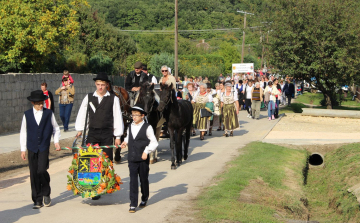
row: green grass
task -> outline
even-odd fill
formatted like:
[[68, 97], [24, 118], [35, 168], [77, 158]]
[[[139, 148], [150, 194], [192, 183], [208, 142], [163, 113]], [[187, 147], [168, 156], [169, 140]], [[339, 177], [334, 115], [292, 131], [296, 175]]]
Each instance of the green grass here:
[[357, 198], [346, 190], [350, 187], [360, 183], [360, 167], [359, 163], [360, 157], [360, 143], [356, 143], [343, 146], [336, 150], [327, 153], [325, 157], [325, 168], [317, 169], [310, 169], [307, 182], [308, 183], [305, 189], [309, 203], [308, 207], [312, 215], [311, 221], [312, 220], [323, 222], [359, 222], [360, 214], [359, 204], [356, 199]]
[[288, 113], [302, 113], [302, 108], [307, 108], [307, 106], [301, 103], [292, 103], [290, 106], [280, 107], [279, 114]]
[[[205, 222], [219, 222], [223, 221], [248, 222], [282, 222], [273, 216], [277, 211], [282, 210], [288, 216], [301, 215], [302, 205], [300, 201], [301, 191], [294, 191], [283, 183], [288, 177], [285, 170], [287, 168], [294, 172], [296, 184], [301, 188], [303, 180], [302, 174], [302, 170], [305, 165], [307, 155], [306, 151], [294, 150], [266, 143], [254, 142], [241, 149], [244, 153], [231, 162], [230, 161], [228, 170], [215, 178], [217, 180], [216, 185], [208, 187], [198, 198], [197, 203], [200, 209], [200, 218]], [[245, 189], [252, 190], [248, 186], [250, 182], [254, 182], [254, 179], [264, 183], [262, 185], [254, 184], [262, 189], [256, 192], [261, 196], [253, 202], [242, 202], [239, 200], [241, 191]], [[285, 207], [294, 211], [296, 213], [286, 213]], [[260, 200], [264, 202], [255, 202]]]
[[[296, 102], [300, 103], [309, 104], [317, 106], [320, 106], [320, 101], [323, 100], [324, 97], [322, 93], [314, 93], [304, 92], [304, 94], [300, 95], [296, 98]], [[348, 107], [360, 107], [360, 103], [351, 100], [352, 98], [351, 93], [348, 93], [348, 94], [347, 98], [344, 98], [344, 99], [339, 107], [344, 107], [345, 110], [349, 110]]]

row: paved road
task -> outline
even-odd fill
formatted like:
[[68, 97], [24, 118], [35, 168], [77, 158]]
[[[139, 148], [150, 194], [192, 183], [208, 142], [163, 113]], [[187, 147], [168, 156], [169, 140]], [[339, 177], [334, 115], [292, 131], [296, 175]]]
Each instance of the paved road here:
[[[246, 118], [246, 111], [241, 111], [239, 116], [241, 121], [241, 129], [234, 131], [234, 137], [226, 138], [222, 136], [223, 132], [214, 132], [213, 137], [206, 137], [204, 141], [200, 141], [198, 135], [191, 138], [189, 154], [189, 158], [176, 170], [170, 170], [170, 159], [169, 140], [161, 140], [158, 149], [160, 162], [150, 166], [150, 196], [147, 208], [132, 214], [128, 213], [129, 203], [129, 173], [126, 160], [114, 168], [122, 178], [123, 182], [122, 189], [114, 194], [102, 196], [101, 200], [95, 201], [81, 198], [66, 190], [67, 171], [72, 158], [67, 158], [50, 164], [50, 170], [52, 191], [51, 195], [53, 206], [36, 210], [32, 209], [28, 171], [24, 172], [13, 178], [0, 181], [0, 223], [25, 222], [25, 223], [38, 221], [55, 223], [80, 222], [102, 222], [111, 221], [134, 222], [180, 222], [176, 219], [168, 219], [169, 215], [177, 208], [181, 207], [184, 203], [197, 195], [200, 189], [209, 184], [211, 179], [222, 170], [227, 161], [240, 153], [238, 149], [250, 142], [263, 139], [278, 121], [267, 121], [266, 112], [261, 112], [263, 119], [257, 120]], [[122, 154], [126, 156], [126, 150]]]

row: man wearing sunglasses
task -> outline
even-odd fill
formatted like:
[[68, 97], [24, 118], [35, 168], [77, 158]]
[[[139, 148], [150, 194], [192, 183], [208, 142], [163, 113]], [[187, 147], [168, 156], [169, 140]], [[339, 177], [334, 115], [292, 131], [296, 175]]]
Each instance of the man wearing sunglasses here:
[[129, 93], [130, 98], [130, 102], [131, 108], [134, 104], [134, 102], [137, 95], [139, 93], [141, 84], [147, 81], [151, 82], [148, 77], [147, 74], [142, 71], [142, 63], [139, 61], [134, 64], [134, 71], [131, 71], [127, 77], [125, 83], [125, 88]]

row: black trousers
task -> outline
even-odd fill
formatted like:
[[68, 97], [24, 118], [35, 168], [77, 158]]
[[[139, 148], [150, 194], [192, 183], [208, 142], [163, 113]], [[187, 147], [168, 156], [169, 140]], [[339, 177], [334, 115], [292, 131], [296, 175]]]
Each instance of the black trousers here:
[[287, 94], [286, 96], [288, 101], [288, 105], [292, 104], [291, 103], [292, 95], [291, 94]]
[[128, 165], [130, 173], [130, 206], [133, 207], [137, 207], [138, 205], [138, 176], [140, 177], [140, 181], [141, 193], [142, 194], [141, 199], [143, 201], [147, 201], [149, 196], [149, 182], [148, 178], [149, 174], [149, 159], [146, 160], [138, 162], [128, 162]]
[[[94, 144], [98, 144], [99, 146], [112, 145], [114, 140], [113, 137], [113, 129], [96, 129], [90, 128], [88, 133], [87, 142], [88, 143]], [[113, 161], [113, 148], [106, 148], [102, 150], [104, 151], [111, 161]]]
[[39, 203], [43, 201], [43, 196], [50, 196], [51, 191], [50, 184], [50, 176], [47, 170], [49, 167], [49, 150], [48, 150], [41, 152], [35, 153], [29, 150], [28, 153], [28, 157], [30, 173], [30, 178], [32, 195], [32, 199], [34, 203], [39, 202]]

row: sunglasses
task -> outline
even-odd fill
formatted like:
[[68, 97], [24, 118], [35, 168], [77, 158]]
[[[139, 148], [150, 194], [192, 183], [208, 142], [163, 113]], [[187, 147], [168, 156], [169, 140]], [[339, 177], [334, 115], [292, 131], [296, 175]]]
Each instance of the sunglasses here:
[[167, 72], [169, 70], [161, 70], [161, 72]]

